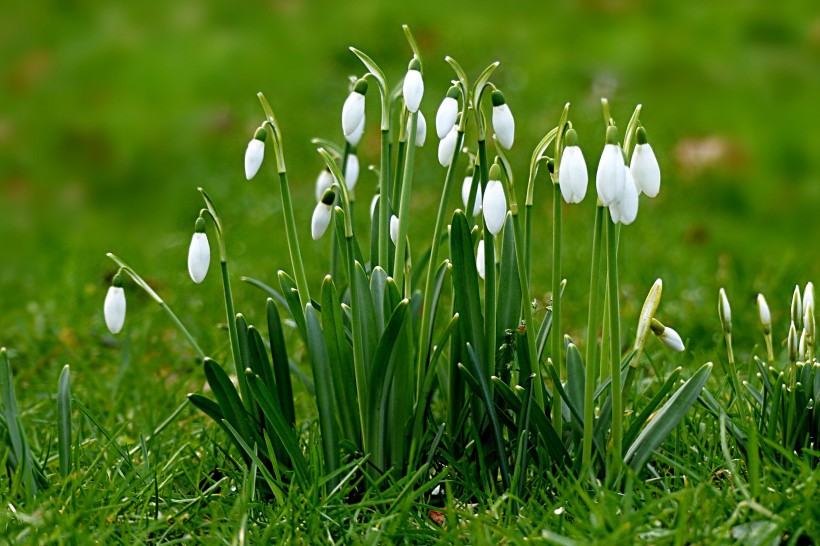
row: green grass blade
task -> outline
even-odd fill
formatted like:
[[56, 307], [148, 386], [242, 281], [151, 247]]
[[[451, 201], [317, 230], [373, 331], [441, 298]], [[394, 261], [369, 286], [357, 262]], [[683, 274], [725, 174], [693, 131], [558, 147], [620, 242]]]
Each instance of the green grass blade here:
[[624, 445], [631, 446], [641, 429], [676, 383], [682, 369], [678, 366], [669, 376], [662, 386], [654, 395], [648, 404], [644, 407], [631, 424], [630, 427], [624, 437]]
[[59, 377], [58, 384], [58, 441], [59, 463], [60, 474], [64, 479], [70, 474], [72, 466], [71, 457], [71, 399], [69, 366], [65, 365]]
[[295, 413], [290, 366], [280, 317], [277, 304], [274, 299], [268, 298], [267, 303], [266, 314], [273, 371], [281, 409], [287, 421], [291, 426], [295, 426]]

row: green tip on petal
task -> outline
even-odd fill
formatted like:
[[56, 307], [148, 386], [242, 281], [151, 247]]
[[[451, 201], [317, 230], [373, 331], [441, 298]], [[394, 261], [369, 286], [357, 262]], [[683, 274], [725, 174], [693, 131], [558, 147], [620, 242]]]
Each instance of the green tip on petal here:
[[566, 131], [565, 136], [565, 146], [578, 146], [578, 139], [576, 131], [571, 128]]
[[637, 144], [643, 145], [648, 143], [646, 132], [646, 131], [642, 126], [637, 128], [636, 137]]
[[491, 98], [493, 107], [497, 107], [502, 105], [506, 103], [505, 97], [502, 92], [496, 89], [492, 93]]
[[112, 279], [112, 283], [111, 281], [112, 286], [118, 288], [122, 288], [123, 284], [122, 276], [121, 276], [120, 272], [117, 272]]
[[606, 134], [606, 144], [618, 144], [619, 140], [619, 132], [616, 126], [608, 126]]
[[195, 225], [195, 232], [198, 233], [204, 233], [206, 229], [206, 223], [204, 217], [200, 217], [196, 220]]
[[330, 190], [326, 190], [321, 199], [321, 202], [326, 205], [332, 205], [335, 199], [335, 193], [334, 191], [329, 189]]
[[498, 163], [494, 163], [491, 167], [489, 171], [489, 180], [501, 180], [502, 174], [502, 169]]
[[412, 70], [419, 71], [421, 70], [421, 64], [420, 60], [416, 57], [414, 57], [410, 62], [408, 66], [408, 70]]
[[364, 95], [367, 93], [368, 87], [368, 81], [364, 78], [360, 78], [362, 79], [357, 80], [354, 86], [354, 92]]
[[446, 96], [446, 97], [451, 98], [458, 99], [458, 98], [461, 93], [459, 87], [455, 85], [452, 85], [448, 90]]
[[264, 126], [260, 126], [255, 132], [254, 135], [254, 139], [264, 142], [266, 140], [267, 136], [267, 131], [266, 131]]

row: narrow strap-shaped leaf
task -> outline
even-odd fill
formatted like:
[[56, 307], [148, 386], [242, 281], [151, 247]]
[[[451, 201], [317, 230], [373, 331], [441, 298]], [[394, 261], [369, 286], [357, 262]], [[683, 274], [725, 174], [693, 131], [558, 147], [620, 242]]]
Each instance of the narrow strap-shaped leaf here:
[[268, 332], [274, 377], [281, 409], [289, 425], [295, 426], [295, 413], [290, 366], [280, 317], [277, 304], [274, 299], [270, 298], [267, 301], [266, 313]]
[[257, 452], [258, 443], [253, 447], [244, 440], [239, 432], [225, 420], [223, 420], [224, 426], [229, 433], [229, 436], [233, 437], [240, 447], [240, 452], [244, 452], [247, 456], [256, 466], [262, 473], [271, 490], [276, 491], [281, 490], [281, 486], [277, 484], [275, 479], [258, 455]]
[[[484, 332], [484, 321], [479, 293], [478, 281], [472, 236], [464, 212], [456, 211], [453, 216], [451, 226], [450, 246], [453, 265], [453, 281], [456, 309], [460, 317], [459, 328], [462, 333], [461, 342], [473, 346], [480, 359], [485, 358], [487, 353]], [[479, 360], [482, 369], [488, 369], [484, 362]]]
[[501, 254], [500, 271], [498, 276], [499, 286], [499, 292], [504, 295], [498, 298], [497, 305], [496, 341], [497, 345], [499, 340], [503, 340], [506, 330], [516, 330], [521, 316], [521, 304], [522, 300], [515, 246], [515, 236], [512, 215], [506, 217]]
[[[545, 316], [539, 328], [536, 338], [536, 349], [538, 353], [538, 362], [543, 362], [544, 351], [551, 331], [552, 321], [552, 309], [550, 305], [545, 311]], [[560, 297], [562, 298], [567, 283], [562, 282], [561, 286]]]
[[[567, 382], [566, 391], [569, 399], [574, 407], [582, 414], [584, 405], [585, 381], [585, 370], [581, 355], [577, 347], [573, 344], [567, 335], [565, 339], [567, 343], [566, 347], [567, 355]], [[573, 422], [578, 426], [577, 430], [583, 430], [584, 424], [583, 418], [577, 419], [573, 413]]]
[[375, 314], [376, 330], [379, 334], [384, 330], [386, 319], [386, 314], [390, 311], [386, 311], [385, 288], [388, 276], [386, 272], [380, 266], [376, 266], [372, 271], [370, 277], [370, 290]]
[[636, 437], [643, 426], [649, 419], [660, 404], [676, 383], [682, 369], [679, 367], [672, 371], [667, 379], [661, 387], [655, 394], [647, 405], [644, 407], [631, 424], [629, 429], [624, 437], [624, 446], [631, 446]]
[[287, 307], [287, 302], [280, 292], [267, 284], [257, 279], [243, 276], [239, 279], [261, 290], [277, 301], [280, 306]]
[[307, 336], [305, 321], [304, 311], [301, 307], [301, 302], [295, 281], [285, 272], [280, 270], [278, 273], [282, 294], [286, 301], [289, 310], [304, 340], [306, 340]]
[[60, 474], [64, 479], [70, 474], [72, 466], [71, 457], [71, 404], [70, 375], [69, 366], [65, 365], [59, 377], [58, 384], [58, 440], [59, 462]]
[[230, 379], [222, 367], [210, 358], [206, 358], [203, 364], [206, 378], [219, 406], [224, 418], [250, 442], [252, 438], [250, 417], [244, 407], [237, 391]]
[[280, 408], [282, 403], [279, 399], [272, 368], [264, 342], [260, 333], [252, 324], [247, 329], [250, 367], [252, 371], [262, 379], [265, 385], [271, 393]]
[[244, 405], [248, 412], [255, 414], [255, 404], [248, 391], [245, 377], [243, 371], [248, 368], [255, 369], [251, 361], [250, 347], [248, 339], [248, 327], [247, 322], [243, 315], [240, 313], [235, 316], [235, 321], [239, 351], [240, 362], [236, 362], [237, 380], [240, 394]]
[[228, 437], [235, 446], [240, 455], [246, 464], [250, 463], [250, 459], [240, 443], [236, 439], [231, 431], [226, 425], [226, 419], [217, 403], [199, 394], [194, 393], [190, 393], [187, 398], [194, 406], [215, 422], [227, 433]]
[[373, 359], [373, 355], [379, 340], [379, 334], [377, 328], [374, 305], [370, 293], [367, 276], [360, 262], [354, 262], [353, 274], [354, 278], [352, 282], [356, 284], [358, 299], [352, 304], [354, 316], [359, 322], [362, 340], [362, 353], [363, 361], [368, 364], [368, 368]]
[[3, 405], [3, 412], [11, 441], [14, 454], [21, 468], [21, 474], [27, 495], [32, 496], [36, 493], [36, 487], [33, 476], [33, 464], [28, 443], [20, 417], [14, 389], [12, 370], [6, 349], [0, 347], [0, 399]]

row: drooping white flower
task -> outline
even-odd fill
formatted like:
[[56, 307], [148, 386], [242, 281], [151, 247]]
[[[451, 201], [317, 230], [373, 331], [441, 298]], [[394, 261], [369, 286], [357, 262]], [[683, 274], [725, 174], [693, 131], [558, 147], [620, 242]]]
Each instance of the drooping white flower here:
[[[417, 147], [422, 147], [426, 139], [427, 127], [426, 120], [422, 112], [418, 111], [416, 138], [415, 142]], [[406, 137], [409, 141], [410, 135], [410, 125], [408, 122], [406, 132]]]
[[332, 217], [332, 207], [335, 196], [334, 191], [327, 191], [323, 196], [314, 209], [311, 221], [311, 233], [313, 240], [317, 240], [321, 238], [327, 229]]
[[720, 319], [724, 329], [727, 333], [731, 333], [731, 309], [728, 298], [724, 289], [720, 287], [719, 294], [719, 306], [718, 310]]
[[476, 254], [476, 266], [477, 272], [479, 276], [482, 280], [485, 279], [485, 250], [484, 241], [485, 240], [481, 239], [478, 244]]
[[436, 129], [438, 138], [443, 139], [448, 133], [455, 123], [459, 111], [457, 98], [460, 92], [457, 86], [451, 86], [438, 109], [436, 116]]
[[606, 143], [599, 162], [596, 177], [596, 189], [602, 205], [609, 206], [620, 201], [623, 196], [626, 178], [622, 151], [618, 144], [618, 131], [616, 127], [611, 126], [607, 128]]
[[758, 294], [757, 299], [757, 303], [760, 321], [763, 331], [767, 334], [771, 332], [771, 315], [769, 307], [765, 298], [762, 294]]
[[674, 351], [681, 352], [685, 349], [683, 342], [679, 334], [673, 329], [669, 327], [665, 327], [663, 333], [658, 337], [667, 347]]
[[505, 149], [509, 150], [514, 143], [515, 125], [514, 119], [508, 105], [507, 105], [503, 94], [496, 89], [491, 95], [493, 108], [492, 117], [492, 122], [495, 133], [497, 135], [499, 142]]
[[[473, 167], [469, 166], [463, 182], [462, 189], [462, 198], [464, 205], [466, 211], [469, 206], [469, 199], [473, 183]], [[472, 214], [474, 217], [480, 215], [482, 208], [482, 193], [481, 186], [479, 183], [477, 186], [475, 199]]]
[[620, 201], [612, 204], [609, 208], [612, 219], [614, 223], [620, 223], [624, 225], [629, 225], [634, 221], [638, 213], [639, 197], [638, 190], [632, 179], [632, 176], [628, 168], [624, 167], [625, 177], [626, 179], [624, 189]]
[[403, 84], [403, 94], [406, 107], [410, 112], [414, 112], [418, 111], [424, 92], [424, 85], [421, 71], [421, 65], [418, 58], [414, 58], [410, 63]]
[[507, 204], [501, 180], [501, 170], [498, 164], [494, 164], [489, 171], [489, 180], [487, 183], [482, 205], [484, 219], [487, 227], [491, 234], [495, 236], [501, 231], [505, 221], [507, 209]]
[[348, 190], [352, 190], [354, 189], [358, 179], [360, 171], [359, 159], [355, 153], [350, 153], [347, 158], [346, 166], [344, 174], [345, 180]]
[[390, 222], [390, 236], [392, 241], [394, 245], [397, 245], [399, 234], [399, 220], [396, 215], [392, 215]]
[[584, 198], [587, 190], [588, 180], [588, 174], [583, 154], [577, 143], [577, 135], [574, 129], [569, 129], [566, 134], [566, 145], [563, 151], [559, 168], [559, 182], [562, 195], [566, 203], [580, 203]]
[[265, 141], [267, 134], [264, 128], [260, 127], [248, 144], [245, 154], [244, 163], [246, 179], [250, 180], [256, 175], [260, 168], [264, 158]]
[[365, 97], [368, 86], [366, 79], [362, 78], [357, 81], [353, 90], [347, 98], [343, 106], [342, 113], [342, 125], [343, 133], [346, 137], [354, 133], [364, 121], [365, 109]]
[[315, 193], [317, 201], [320, 201], [327, 190], [330, 189], [334, 182], [333, 176], [328, 169], [323, 169], [320, 173], [317, 178], [315, 188]]
[[457, 142], [457, 126], [453, 125], [447, 135], [439, 142], [438, 153], [438, 159], [440, 164], [444, 167], [449, 167], [452, 161]]
[[646, 137], [646, 132], [643, 127], [639, 127], [637, 131], [637, 143], [633, 152], [630, 165], [630, 169], [636, 185], [640, 191], [651, 197], [656, 197], [659, 191], [661, 179], [659, 165], [653, 150]]
[[346, 141], [354, 148], [358, 145], [364, 132], [365, 126], [365, 117], [366, 116], [362, 115], [361, 121], [355, 130], [349, 135], [345, 135]]
[[109, 288], [104, 303], [104, 316], [107, 327], [112, 334], [116, 334], [120, 332], [124, 324], [126, 309], [126, 301], [121, 277], [118, 272], [112, 280], [112, 284]]
[[210, 262], [210, 248], [205, 229], [205, 220], [201, 217], [197, 219], [194, 233], [189, 247], [188, 260], [188, 268], [189, 274], [195, 283], [201, 283], [204, 279], [208, 271]]

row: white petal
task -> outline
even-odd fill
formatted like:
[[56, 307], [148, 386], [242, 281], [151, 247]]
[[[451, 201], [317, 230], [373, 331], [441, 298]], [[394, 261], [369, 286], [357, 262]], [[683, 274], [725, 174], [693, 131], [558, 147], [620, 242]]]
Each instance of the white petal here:
[[424, 85], [421, 73], [417, 70], [408, 70], [403, 83], [403, 94], [406, 106], [410, 112], [417, 112], [423, 96], [424, 90]]
[[608, 207], [612, 221], [615, 225], [616, 224], [620, 223], [622, 215], [618, 202], [614, 202]]
[[363, 134], [365, 127], [365, 115], [363, 114], [361, 118], [361, 121], [354, 131], [349, 135], [345, 135], [345, 138], [351, 146], [356, 147], [359, 143]]
[[814, 296], [814, 287], [812, 282], [808, 282], [804, 290], [802, 302], [803, 309], [805, 315], [805, 310], [810, 304], [813, 310], [815, 303]]
[[669, 327], [665, 327], [659, 338], [667, 347], [674, 351], [681, 352], [685, 349], [683, 342], [679, 334], [673, 329]]
[[610, 206], [614, 203], [620, 201], [625, 188], [625, 173], [623, 157], [620, 147], [614, 144], [607, 144], [604, 148], [598, 167], [596, 178], [596, 189], [601, 203], [605, 206]]
[[[473, 178], [472, 176], [466, 176], [462, 186], [462, 198], [465, 210], [468, 208], [469, 204], [468, 202], [470, 193], [472, 188]], [[478, 216], [482, 209], [482, 192], [480, 184], [477, 187], [472, 216]]]
[[345, 172], [344, 174], [346, 183], [348, 190], [353, 190], [359, 177], [360, 169], [359, 159], [356, 154], [350, 153], [347, 158], [347, 162]]
[[506, 103], [499, 106], [493, 107], [492, 120], [493, 127], [500, 143], [504, 148], [509, 150], [512, 146], [514, 141], [515, 126], [514, 119], [508, 105]]
[[343, 106], [342, 113], [342, 125], [344, 136], [352, 135], [363, 121], [365, 110], [365, 96], [354, 91], [350, 93]]
[[120, 332], [124, 324], [126, 309], [126, 303], [124, 291], [123, 287], [117, 287], [111, 286], [108, 291], [104, 303], [104, 316], [107, 327], [112, 334], [116, 334]]
[[476, 258], [476, 268], [479, 276], [482, 280], [485, 279], [485, 251], [484, 240], [480, 240], [477, 247]]
[[399, 235], [399, 220], [394, 214], [390, 221], [390, 235], [392, 242], [396, 246]]
[[727, 323], [731, 323], [731, 308], [725, 291], [722, 287], [719, 291], [719, 299], [720, 311], [722, 315], [723, 320]]
[[334, 182], [333, 175], [326, 169], [321, 171], [316, 181], [316, 189], [315, 187], [316, 200], [320, 202], [326, 190], [330, 189]]
[[486, 187], [486, 192], [483, 199], [483, 211], [484, 219], [488, 229], [493, 235], [497, 235], [501, 230], [504, 224], [507, 210], [507, 205], [503, 187], [500, 181], [496, 180], [490, 180]]
[[422, 147], [426, 141], [427, 127], [426, 120], [424, 116], [420, 110], [418, 112], [417, 130], [416, 137], [416, 147]]
[[584, 198], [587, 190], [588, 180], [588, 175], [582, 151], [579, 146], [569, 146], [564, 149], [559, 169], [559, 181], [561, 192], [566, 203], [580, 203]]
[[251, 180], [257, 173], [263, 161], [264, 155], [264, 142], [255, 138], [253, 138], [248, 144], [245, 154], [245, 172], [247, 180]]
[[445, 97], [438, 110], [436, 116], [436, 129], [438, 138], [443, 139], [455, 124], [458, 113], [458, 102], [455, 98], [449, 97]]
[[620, 212], [620, 223], [627, 225], [631, 224], [636, 218], [638, 212], [639, 200], [639, 193], [628, 168], [623, 167], [626, 180], [622, 197], [618, 204], [618, 208]]
[[457, 138], [457, 129], [454, 125], [448, 134], [440, 141], [438, 149], [438, 159], [440, 164], [444, 167], [449, 167], [452, 161], [455, 150]]
[[210, 260], [210, 248], [207, 237], [205, 233], [194, 233], [189, 247], [188, 262], [188, 270], [192, 280], [196, 283], [201, 283], [204, 279], [208, 271]]
[[769, 328], [771, 327], [771, 315], [770, 310], [765, 298], [762, 294], [758, 294], [757, 301], [759, 313], [760, 321], [762, 326]]
[[650, 197], [656, 197], [659, 191], [661, 179], [659, 165], [650, 144], [637, 144], [632, 155], [630, 170], [638, 189]]
[[314, 209], [311, 221], [311, 233], [313, 240], [317, 240], [321, 238], [325, 232], [331, 220], [331, 206], [320, 201]]

